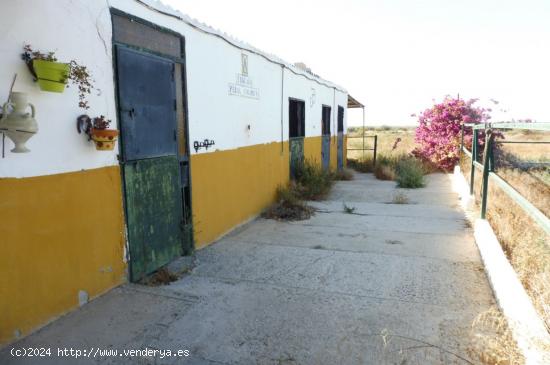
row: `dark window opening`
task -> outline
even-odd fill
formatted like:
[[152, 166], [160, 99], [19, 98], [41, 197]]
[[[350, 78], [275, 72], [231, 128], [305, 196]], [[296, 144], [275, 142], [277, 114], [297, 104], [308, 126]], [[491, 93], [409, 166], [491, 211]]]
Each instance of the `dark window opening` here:
[[330, 122], [331, 124], [331, 107], [323, 105], [322, 110], [322, 135], [330, 135], [331, 133]]
[[342, 106], [338, 106], [338, 127], [337, 131], [339, 132], [343, 132], [344, 130], [344, 109]]
[[289, 99], [289, 138], [298, 137], [305, 137], [305, 105], [304, 101]]

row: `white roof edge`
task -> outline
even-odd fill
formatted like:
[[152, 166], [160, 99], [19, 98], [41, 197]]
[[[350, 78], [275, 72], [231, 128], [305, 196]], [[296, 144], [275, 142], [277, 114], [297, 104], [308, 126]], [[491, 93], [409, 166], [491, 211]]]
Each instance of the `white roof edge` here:
[[275, 55], [264, 52], [251, 45], [225, 33], [188, 16], [173, 8], [163, 3], [159, 0], [135, 0], [138, 2], [154, 10], [176, 18], [191, 26], [211, 35], [219, 37], [223, 39], [232, 45], [243, 50], [256, 54], [263, 57], [267, 60], [274, 63], [279, 64], [287, 68], [295, 74], [303, 76], [312, 81], [314, 81], [328, 87], [334, 88], [342, 92], [347, 93], [346, 89], [336, 84], [322, 78], [306, 72], [283, 60]]

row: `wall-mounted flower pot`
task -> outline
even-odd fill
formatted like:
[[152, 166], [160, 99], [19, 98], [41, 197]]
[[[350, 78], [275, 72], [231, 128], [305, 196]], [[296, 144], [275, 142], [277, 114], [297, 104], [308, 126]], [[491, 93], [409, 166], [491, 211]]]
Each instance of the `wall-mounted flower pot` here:
[[95, 144], [97, 150], [114, 150], [115, 143], [119, 134], [119, 130], [105, 129], [91, 129], [91, 137]]
[[32, 65], [38, 80], [41, 90], [46, 91], [62, 93], [64, 91], [70, 72], [70, 64], [43, 60], [35, 60], [32, 61]]

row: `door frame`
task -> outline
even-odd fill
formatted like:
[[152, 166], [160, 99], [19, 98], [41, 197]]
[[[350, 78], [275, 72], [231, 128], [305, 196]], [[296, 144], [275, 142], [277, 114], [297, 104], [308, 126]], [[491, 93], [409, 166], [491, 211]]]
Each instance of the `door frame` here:
[[[321, 164], [323, 168], [330, 169], [331, 147], [332, 132], [331, 128], [332, 116], [333, 112], [332, 109], [333, 109], [330, 105], [322, 104], [321, 107]], [[325, 138], [328, 136], [329, 141], [328, 146], [328, 153], [328, 162], [326, 167], [325, 162], [323, 156], [323, 152], [325, 144]], [[324, 118], [325, 114], [324, 112], [328, 108], [329, 112], [327, 115], [329, 116], [328, 127], [329, 131], [328, 135], [323, 133], [324, 129]]]
[[[298, 98], [290, 97], [288, 99], [288, 124], [287, 122], [288, 130], [289, 152], [289, 175], [292, 180], [294, 177], [292, 169], [292, 151], [291, 146], [292, 148], [291, 138], [302, 138], [302, 159], [301, 163], [303, 163], [305, 159], [305, 154], [304, 147], [305, 149], [306, 127], [306, 104], [304, 100]], [[303, 119], [303, 136], [294, 137], [290, 137], [290, 104], [293, 102], [301, 103], [303, 107], [302, 109]]]
[[[185, 38], [182, 34], [130, 14], [112, 7], [110, 9], [111, 20], [112, 16], [120, 16], [142, 24], [160, 32], [170, 34], [176, 36], [180, 41], [181, 56], [177, 57], [134, 45], [115, 41], [114, 34], [115, 34], [114, 23], [115, 22], [111, 21], [112, 33], [113, 34], [111, 47], [112, 53], [113, 78], [115, 102], [118, 128], [121, 124], [120, 106], [118, 93], [119, 89], [118, 82], [118, 64], [116, 47], [125, 47], [146, 54], [169, 60], [180, 65], [181, 69], [181, 79], [183, 111], [184, 116], [183, 121], [183, 130], [185, 142], [185, 155], [181, 154], [179, 148], [177, 148], [177, 158], [180, 164], [180, 183], [183, 178], [183, 173], [181, 167], [183, 162], [187, 164], [187, 176], [188, 196], [182, 191], [182, 203], [183, 214], [186, 214], [184, 204], [188, 202], [188, 223], [191, 227], [190, 238], [191, 242], [191, 246], [189, 250], [183, 247], [183, 254], [186, 255], [191, 253], [195, 249], [192, 207], [192, 180], [190, 151], [189, 130], [188, 95], [187, 84], [187, 72]], [[129, 255], [129, 244], [127, 235], [128, 219], [126, 197], [126, 184], [123, 166], [125, 162], [122, 156], [122, 144], [125, 142], [120, 138], [117, 158], [119, 162], [121, 178], [122, 201], [124, 214], [126, 258], [129, 263], [131, 259]], [[178, 132], [175, 139], [178, 147], [182, 142]]]
[[[336, 134], [337, 138], [337, 170], [342, 170], [345, 166], [344, 148], [345, 140], [344, 135], [345, 114], [346, 110], [343, 106], [339, 105], [337, 107]], [[339, 122], [341, 118], [341, 123]], [[340, 126], [342, 127], [340, 130]]]

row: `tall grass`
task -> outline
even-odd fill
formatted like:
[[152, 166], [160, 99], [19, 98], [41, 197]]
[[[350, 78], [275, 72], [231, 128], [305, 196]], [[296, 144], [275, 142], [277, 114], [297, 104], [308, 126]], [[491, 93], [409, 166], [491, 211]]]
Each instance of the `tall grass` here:
[[319, 200], [324, 198], [329, 192], [333, 184], [333, 175], [330, 170], [324, 169], [321, 165], [309, 160], [306, 160], [298, 166], [296, 172], [296, 182], [298, 186], [300, 197], [305, 200]]
[[335, 179], [344, 180], [349, 180], [353, 178], [353, 174], [350, 171], [344, 170], [338, 173], [333, 173], [329, 170], [325, 169], [319, 164], [309, 160], [306, 160], [296, 168], [296, 179], [285, 186], [279, 186], [276, 193], [276, 202], [263, 213], [263, 217], [272, 219], [289, 221], [309, 219], [316, 211], [306, 203], [307, 200], [321, 200], [329, 193]]
[[365, 173], [370, 173], [374, 171], [373, 162], [372, 158], [361, 158], [359, 159], [348, 159], [347, 162], [347, 166], [352, 169], [358, 172]]
[[507, 320], [495, 306], [478, 315], [474, 320], [471, 327], [471, 342], [468, 347], [468, 351], [470, 355], [484, 365], [518, 365], [524, 363], [524, 359], [518, 348], [510, 330]]
[[420, 188], [425, 186], [425, 182], [424, 175], [431, 171], [422, 161], [409, 155], [402, 154], [394, 155], [391, 154], [387, 155], [380, 155], [374, 170], [375, 177], [380, 180], [387, 180], [396, 181], [399, 188]]
[[347, 168], [344, 168], [335, 172], [334, 171], [332, 178], [337, 181], [348, 181], [353, 180], [354, 176], [352, 170], [351, 170]]
[[[524, 287], [531, 298], [536, 310], [550, 333], [550, 237], [505, 193], [497, 185], [489, 183], [487, 218], [495, 232], [503, 249]], [[548, 186], [543, 183], [536, 184], [530, 180], [528, 174], [521, 174], [514, 170], [504, 170], [497, 172], [531, 202], [548, 215], [548, 207], [543, 203], [548, 201]], [[481, 172], [477, 170], [475, 176], [475, 197], [478, 204], [481, 196]], [[469, 182], [470, 176], [470, 161], [467, 157], [461, 160], [461, 170]]]
[[288, 221], [292, 221], [309, 219], [314, 213], [314, 209], [308, 206], [302, 199], [300, 195], [300, 189], [295, 182], [291, 182], [286, 186], [278, 186], [276, 193], [276, 203], [269, 207], [262, 215], [265, 218]]

